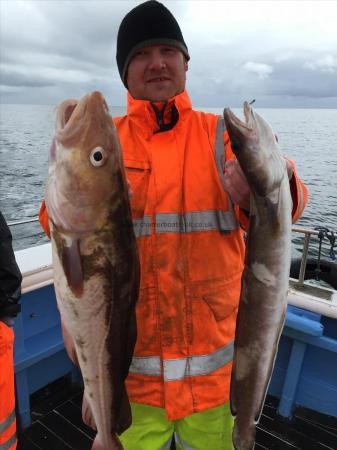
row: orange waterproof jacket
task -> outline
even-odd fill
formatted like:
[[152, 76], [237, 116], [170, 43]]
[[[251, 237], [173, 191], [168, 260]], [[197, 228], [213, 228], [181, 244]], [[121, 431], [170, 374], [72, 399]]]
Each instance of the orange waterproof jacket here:
[[[222, 118], [216, 115], [192, 110], [188, 94], [184, 92], [170, 101], [166, 106], [160, 132], [155, 110], [149, 101], [135, 100], [128, 94], [128, 115], [114, 119], [122, 146], [126, 172], [132, 191], [131, 204], [141, 263], [141, 287], [136, 309], [138, 330], [137, 342], [127, 382], [128, 393], [131, 401], [165, 408], [169, 419], [173, 420], [228, 402], [234, 335], [245, 249], [242, 228], [249, 224], [246, 215], [237, 206], [233, 206], [223, 187], [223, 175], [224, 159], [234, 158]], [[306, 189], [294, 174], [292, 179], [293, 217], [297, 220], [305, 205]], [[40, 215], [46, 226], [46, 214], [43, 206]], [[177, 121], [173, 128], [165, 125], [171, 120]]]
[[12, 328], [8, 327], [4, 322], [0, 320], [0, 449], [15, 450], [17, 445], [16, 428], [15, 403], [14, 380], [13, 351], [14, 339], [14, 334]]

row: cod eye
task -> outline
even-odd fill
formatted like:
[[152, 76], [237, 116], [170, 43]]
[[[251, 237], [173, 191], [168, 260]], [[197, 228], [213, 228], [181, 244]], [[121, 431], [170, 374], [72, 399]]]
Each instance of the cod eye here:
[[105, 152], [104, 148], [100, 147], [97, 147], [93, 149], [90, 154], [90, 161], [93, 166], [97, 167], [102, 166], [105, 162]]

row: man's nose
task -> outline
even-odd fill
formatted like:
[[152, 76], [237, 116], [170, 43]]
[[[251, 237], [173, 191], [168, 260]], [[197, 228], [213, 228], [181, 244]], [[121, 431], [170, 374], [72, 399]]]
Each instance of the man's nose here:
[[166, 62], [164, 57], [160, 53], [156, 53], [152, 55], [151, 56], [149, 63], [149, 69], [154, 70], [160, 70], [166, 67]]

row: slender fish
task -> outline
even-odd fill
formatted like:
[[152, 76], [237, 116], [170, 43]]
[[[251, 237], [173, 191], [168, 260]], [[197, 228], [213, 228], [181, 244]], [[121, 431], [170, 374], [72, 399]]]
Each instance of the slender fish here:
[[249, 450], [254, 448], [256, 427], [260, 417], [273, 368], [286, 311], [288, 283], [291, 255], [291, 217], [292, 203], [285, 161], [282, 157], [274, 134], [268, 123], [261, 117], [245, 101], [244, 106], [245, 124], [228, 109], [224, 110], [224, 117], [233, 150], [246, 177], [251, 191], [250, 214], [250, 224], [248, 234], [245, 267], [242, 280], [242, 288], [236, 327], [234, 358], [232, 371], [230, 400], [232, 413], [235, 418], [233, 434], [233, 443], [236, 450]]
[[71, 357], [78, 360], [84, 381], [88, 420], [95, 425], [97, 432], [92, 449], [99, 450], [123, 449], [117, 436], [131, 425], [130, 407], [124, 383], [127, 376], [133, 353], [136, 337], [135, 306], [139, 288], [139, 263], [132, 223], [127, 186], [118, 138], [104, 98], [99, 92], [93, 92], [78, 100], [66, 100], [57, 109], [55, 133], [50, 151], [49, 172], [46, 188], [46, 204], [50, 222], [53, 258], [55, 291], [63, 325], [66, 345], [70, 336], [76, 351]]

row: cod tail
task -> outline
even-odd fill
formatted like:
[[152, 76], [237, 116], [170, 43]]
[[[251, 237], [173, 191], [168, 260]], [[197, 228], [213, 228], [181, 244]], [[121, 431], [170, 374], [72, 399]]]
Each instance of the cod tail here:
[[237, 421], [234, 422], [234, 427], [233, 431], [232, 438], [233, 445], [235, 450], [253, 450], [255, 446], [255, 442], [256, 428], [254, 422], [252, 425], [241, 430]]
[[123, 447], [120, 441], [117, 436], [113, 436], [110, 441], [109, 444], [103, 444], [102, 442], [101, 435], [97, 434], [94, 440], [91, 450], [123, 450]]

